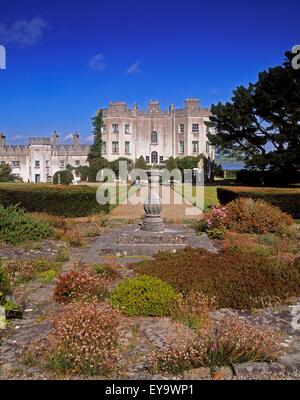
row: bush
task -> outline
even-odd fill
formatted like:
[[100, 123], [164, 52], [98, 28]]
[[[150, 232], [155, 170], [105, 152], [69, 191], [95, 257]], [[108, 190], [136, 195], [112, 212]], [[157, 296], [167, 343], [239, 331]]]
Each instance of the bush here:
[[73, 270], [65, 274], [58, 275], [56, 286], [54, 292], [54, 300], [60, 303], [64, 303], [66, 304], [75, 301], [84, 301], [89, 302], [103, 299], [107, 296], [108, 292], [108, 288], [110, 280], [103, 276], [99, 276], [91, 270], [79, 273], [79, 272]]
[[3, 263], [3, 267], [7, 274], [12, 284], [14, 285], [22, 283], [29, 281], [35, 277], [48, 271], [51, 270], [55, 271], [57, 273], [60, 267], [60, 263], [54, 262], [50, 262], [44, 259], [28, 260], [24, 260], [16, 259], [14, 260], [10, 260]]
[[166, 316], [170, 314], [173, 303], [178, 300], [178, 296], [173, 288], [159, 279], [149, 276], [139, 276], [139, 277], [127, 279], [119, 284], [114, 291], [111, 297], [111, 304], [119, 309], [129, 316]]
[[44, 221], [37, 221], [28, 215], [26, 214], [24, 210], [15, 205], [16, 206], [9, 206], [6, 208], [0, 205], [0, 241], [10, 244], [14, 245], [30, 240], [34, 241], [50, 237], [53, 233], [53, 230], [50, 224]]
[[61, 171], [58, 171], [54, 174], [53, 179], [53, 183], [55, 184], [59, 184], [68, 185], [72, 183], [74, 179], [73, 173], [69, 170], [65, 170]]
[[0, 305], [2, 305], [5, 303], [6, 299], [6, 295], [11, 294], [11, 286], [9, 277], [5, 269], [1, 266], [0, 267]]
[[91, 187], [79, 186], [51, 186], [35, 184], [12, 184], [8, 185], [2, 184], [0, 187], [0, 204], [6, 207], [18, 204], [27, 211], [32, 212], [46, 212], [49, 214], [71, 217], [77, 217], [86, 216], [100, 212], [109, 213], [109, 204], [99, 205], [96, 200], [96, 189]]
[[159, 253], [154, 260], [142, 262], [131, 266], [139, 273], [154, 276], [168, 283], [176, 290], [185, 296], [193, 291], [202, 293], [209, 298], [214, 298], [216, 302], [216, 307], [221, 308], [248, 309], [262, 307], [278, 299], [285, 300], [300, 293], [300, 268], [292, 264], [293, 260], [276, 260], [276, 257], [266, 257], [253, 254], [232, 254], [226, 250], [215, 255], [200, 249], [183, 249], [174, 254], [168, 253]]
[[264, 234], [269, 232], [272, 233], [282, 233], [290, 225], [292, 225], [293, 221], [291, 217], [284, 213], [277, 207], [275, 207], [261, 200], [255, 200], [247, 198], [240, 198], [227, 204], [227, 214], [225, 219], [225, 223], [228, 228], [237, 232], [244, 233], [251, 233]]
[[245, 170], [241, 170], [237, 172], [237, 181], [242, 184], [247, 185], [255, 185], [278, 186], [285, 186], [288, 184], [296, 183], [300, 183], [300, 172], [294, 170], [282, 172], [268, 171], [257, 171]]
[[207, 350], [205, 364], [211, 367], [216, 367], [229, 366], [233, 363], [256, 362], [269, 362], [277, 359], [281, 352], [280, 342], [278, 336], [270, 329], [263, 329], [258, 326], [242, 320], [236, 316], [225, 316], [214, 321], [214, 328], [213, 333], [209, 339], [209, 345]]
[[279, 207], [282, 211], [287, 213], [295, 218], [300, 218], [300, 189], [296, 188], [279, 189], [275, 188], [232, 187], [228, 188], [217, 188], [217, 194], [219, 202], [223, 205], [227, 205], [228, 203], [241, 197], [244, 198], [260, 199], [269, 203], [274, 206]]
[[66, 373], [86, 375], [108, 375], [115, 370], [119, 360], [117, 348], [118, 342], [118, 328], [121, 322], [121, 318], [118, 312], [110, 308], [105, 310], [98, 308], [93, 304], [76, 304], [69, 307], [54, 320], [54, 327], [53, 331], [48, 338], [46, 345], [47, 352], [46, 357], [46, 365], [57, 373]]

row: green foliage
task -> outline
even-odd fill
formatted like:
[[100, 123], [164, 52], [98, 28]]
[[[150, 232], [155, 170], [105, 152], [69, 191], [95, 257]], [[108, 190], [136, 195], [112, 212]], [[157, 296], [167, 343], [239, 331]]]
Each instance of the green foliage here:
[[12, 170], [9, 164], [5, 163], [0, 165], [0, 182], [6, 182], [15, 181], [16, 177], [12, 174]]
[[[72, 173], [70, 169], [65, 169], [67, 170], [58, 171], [54, 174], [53, 179], [53, 183], [56, 184], [61, 183], [59, 184], [67, 185], [71, 184], [74, 179], [73, 173]], [[59, 181], [60, 178], [60, 183]]]
[[293, 55], [288, 51], [283, 65], [272, 68], [260, 73], [257, 82], [246, 87], [240, 86], [234, 91], [231, 101], [224, 104], [220, 103], [212, 106], [210, 120], [207, 124], [208, 128], [214, 128], [214, 132], [207, 135], [211, 143], [222, 154], [238, 157], [244, 161], [249, 168], [256, 168], [264, 170], [271, 169], [277, 171], [296, 171], [300, 165], [300, 127], [299, 122], [300, 84], [300, 76], [297, 70], [293, 69], [291, 62]]
[[44, 221], [38, 221], [26, 214], [24, 210], [17, 205], [13, 205], [6, 208], [0, 205], [0, 241], [10, 244], [15, 245], [29, 240], [36, 241], [45, 238], [49, 237], [53, 234], [53, 230], [51, 226], [48, 222]]
[[11, 300], [7, 300], [4, 304], [5, 311], [8, 312], [12, 311], [13, 312], [20, 312], [21, 310], [20, 311], [20, 306], [18, 304]]
[[5, 269], [0, 265], [0, 305], [2, 305], [5, 303], [5, 299], [6, 295], [11, 293], [11, 286], [9, 277]]
[[58, 249], [58, 251], [56, 257], [56, 262], [66, 262], [70, 260], [70, 250], [68, 246], [60, 246]]
[[[134, 162], [130, 159], [123, 157], [118, 158], [118, 159], [111, 162], [110, 163], [110, 167], [116, 175], [116, 176], [120, 177], [120, 167], [119, 163], [122, 162], [126, 162], [128, 172], [130, 172], [134, 167]], [[127, 179], [127, 176], [122, 176], [122, 178]]]
[[135, 169], [139, 169], [146, 170], [148, 169], [148, 167], [145, 160], [143, 156], [140, 156], [138, 160], [135, 163]]
[[282, 260], [275, 257], [266, 257], [253, 254], [232, 253], [228, 251], [223, 251], [213, 255], [200, 249], [185, 249], [174, 254], [166, 253], [159, 253], [154, 260], [142, 262], [131, 266], [139, 273], [150, 275], [163, 280], [185, 296], [193, 291], [202, 293], [209, 298], [215, 298], [217, 308], [250, 309], [260, 307], [279, 299], [285, 300], [292, 296], [300, 295], [300, 268], [290, 260]]
[[78, 167], [77, 167], [75, 171], [76, 171], [76, 174], [80, 176], [81, 181], [85, 182], [86, 181], [87, 181], [89, 171], [89, 167], [87, 166], [80, 166]]
[[274, 206], [279, 207], [282, 211], [287, 213], [295, 218], [300, 218], [300, 189], [287, 189], [265, 188], [232, 187], [228, 188], [217, 188], [217, 194], [219, 202], [223, 205], [225, 205], [232, 201], [242, 197], [243, 198], [261, 199], [269, 203]]
[[226, 231], [224, 227], [220, 227], [218, 228], [208, 228], [206, 231], [207, 234], [210, 239], [221, 240], [223, 239]]
[[0, 204], [6, 207], [18, 204], [27, 211], [32, 212], [45, 212], [49, 214], [70, 217], [77, 217], [86, 216], [100, 212], [109, 213], [109, 204], [101, 205], [96, 202], [96, 189], [91, 187], [81, 186], [57, 186], [49, 185], [27, 184], [2, 184], [0, 187]]
[[97, 159], [102, 157], [102, 138], [103, 116], [102, 111], [99, 111], [96, 116], [92, 118], [93, 131], [94, 139], [93, 145], [91, 146], [89, 155], [88, 156], [88, 160], [90, 163], [93, 159]]
[[38, 277], [39, 276], [42, 279], [43, 283], [51, 283], [55, 277], [56, 277], [58, 273], [57, 270], [49, 269], [49, 270], [39, 273]]
[[97, 174], [100, 171], [105, 168], [110, 168], [110, 164], [108, 160], [105, 158], [101, 156], [102, 157], [96, 157], [92, 158], [89, 160], [88, 179], [89, 182], [96, 182]]
[[167, 161], [165, 167], [169, 172], [170, 172], [178, 168], [177, 161], [174, 157], [170, 157]]
[[130, 316], [165, 316], [170, 315], [173, 303], [178, 300], [178, 296], [174, 289], [164, 282], [154, 277], [143, 275], [138, 277], [125, 280], [118, 285], [111, 296], [111, 304], [116, 307], [127, 315]]

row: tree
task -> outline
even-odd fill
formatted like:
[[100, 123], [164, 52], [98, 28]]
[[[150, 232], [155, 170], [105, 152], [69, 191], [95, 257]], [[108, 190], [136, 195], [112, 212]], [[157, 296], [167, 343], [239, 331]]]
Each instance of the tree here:
[[97, 158], [101, 158], [102, 156], [102, 136], [103, 118], [103, 114], [101, 110], [100, 110], [95, 117], [92, 118], [93, 131], [94, 141], [93, 139], [93, 144], [90, 149], [89, 155], [88, 156], [88, 160], [89, 162], [94, 159]]
[[74, 179], [73, 173], [69, 170], [65, 170], [61, 171], [57, 171], [54, 175], [53, 178], [53, 182], [54, 184], [58, 184], [60, 183], [66, 185], [68, 185], [72, 183]]
[[143, 156], [140, 156], [138, 160], [135, 163], [135, 168], [138, 169], [147, 170], [148, 168], [148, 167], [145, 160]]
[[122, 162], [126, 162], [127, 164], [127, 168], [129, 173], [133, 168], [134, 166], [134, 162], [130, 159], [123, 157], [118, 158], [118, 159], [111, 162], [110, 163], [110, 167], [119, 178], [120, 172], [120, 167], [119, 163]]
[[167, 161], [165, 166], [168, 171], [170, 172], [178, 168], [176, 159], [175, 158], [171, 156]]
[[4, 163], [6, 164], [0, 164], [0, 182], [5, 182], [14, 181], [16, 180], [16, 176], [13, 174], [12, 173], [12, 169], [9, 164]]
[[284, 64], [259, 73], [258, 81], [254, 84], [250, 83], [247, 87], [241, 86], [234, 91], [231, 101], [224, 104], [220, 103], [212, 106], [210, 121], [206, 123], [209, 130], [208, 137], [211, 143], [222, 154], [236, 157], [240, 160], [243, 160], [248, 168], [278, 171], [294, 171], [300, 167], [300, 76], [299, 71], [292, 68], [292, 54], [286, 51]]

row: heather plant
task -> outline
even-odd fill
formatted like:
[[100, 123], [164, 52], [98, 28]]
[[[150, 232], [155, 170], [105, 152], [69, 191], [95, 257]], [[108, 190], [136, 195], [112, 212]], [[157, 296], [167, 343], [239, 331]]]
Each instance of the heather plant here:
[[161, 280], [151, 276], [142, 275], [134, 278], [130, 278], [123, 281], [116, 287], [111, 296], [111, 304], [120, 310], [125, 314], [129, 316], [170, 316], [173, 305], [178, 299], [178, 295], [174, 289], [166, 283]]
[[51, 270], [55, 271], [57, 273], [59, 271], [61, 264], [57, 262], [51, 262], [45, 259], [25, 260], [16, 259], [14, 260], [10, 260], [3, 263], [3, 267], [5, 270], [13, 286], [18, 284], [27, 282], [34, 278], [40, 274], [45, 272]]
[[51, 283], [57, 275], [59, 273], [56, 270], [50, 269], [49, 270], [39, 273], [39, 277], [40, 277], [43, 283]]
[[204, 215], [204, 219], [196, 223], [195, 228], [196, 232], [206, 232], [209, 238], [216, 239], [220, 240], [224, 238], [224, 235], [226, 231], [226, 227], [224, 222], [226, 218], [227, 214], [227, 210], [225, 206], [220, 206], [216, 205], [211, 208], [210, 212]]
[[60, 274], [57, 278], [56, 286], [54, 292], [54, 300], [60, 303], [68, 304], [75, 301], [94, 302], [92, 301], [103, 300], [108, 294], [108, 290], [111, 280], [104, 276], [100, 276], [92, 270], [89, 269], [83, 272], [78, 272], [73, 270], [65, 274]]
[[45, 358], [47, 367], [59, 374], [66, 373], [90, 376], [96, 375], [107, 376], [115, 372], [118, 367], [119, 360], [118, 345], [118, 329], [122, 321], [120, 314], [116, 311], [107, 306], [103, 309], [94, 304], [87, 304], [77, 303], [68, 306], [63, 312], [56, 317], [53, 324], [54, 328], [48, 338], [45, 346], [46, 350]]
[[12, 206], [8, 206], [7, 209], [0, 205], [0, 241], [4, 242], [8, 244], [14, 245], [28, 241], [28, 240], [35, 241], [46, 238], [51, 237], [53, 233], [53, 229], [49, 223], [45, 221], [38, 221], [33, 218], [29, 215], [25, 213], [23, 209], [16, 205]]
[[56, 261], [59, 262], [66, 262], [70, 260], [70, 251], [69, 246], [60, 246], [58, 249], [58, 251], [56, 257]]
[[6, 299], [6, 295], [10, 294], [11, 292], [11, 285], [9, 277], [6, 270], [0, 265], [0, 305], [2, 305], [5, 303]]
[[193, 291], [200, 292], [209, 298], [214, 298], [217, 308], [247, 309], [264, 307], [266, 303], [278, 302], [278, 300], [285, 300], [292, 296], [300, 295], [300, 271], [292, 265], [296, 257], [279, 257], [278, 255], [270, 257], [239, 252], [233, 253], [227, 250], [221, 251], [212, 257], [211, 253], [196, 249], [183, 249], [174, 254], [168, 253], [161, 253], [155, 256], [155, 260], [145, 261], [132, 265], [133, 269], [142, 275], [150, 275], [165, 281], [185, 297]]
[[202, 293], [196, 292], [192, 292], [185, 297], [180, 296], [178, 302], [174, 304], [174, 308], [172, 312], [172, 317], [177, 320], [183, 323], [187, 326], [193, 329], [198, 331], [203, 328], [208, 326], [210, 322], [209, 313], [215, 306], [215, 302], [214, 299], [209, 299]]
[[227, 213], [224, 222], [228, 229], [241, 233], [252, 233], [263, 234], [270, 233], [283, 234], [287, 228], [292, 225], [293, 221], [289, 215], [283, 212], [277, 207], [271, 205], [261, 200], [255, 200], [248, 198], [238, 198], [237, 200], [230, 202], [227, 206]]
[[210, 337], [205, 360], [205, 364], [211, 367], [219, 367], [229, 365], [232, 363], [255, 362], [267, 362], [276, 360], [281, 352], [279, 337], [274, 331], [247, 322], [236, 316], [226, 316], [215, 320], [213, 333]]

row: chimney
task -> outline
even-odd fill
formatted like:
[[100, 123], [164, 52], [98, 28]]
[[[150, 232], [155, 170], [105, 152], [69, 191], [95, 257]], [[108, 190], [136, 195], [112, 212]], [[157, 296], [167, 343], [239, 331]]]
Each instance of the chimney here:
[[55, 146], [59, 144], [59, 136], [56, 130], [55, 129], [53, 136], [53, 145]]
[[79, 135], [76, 131], [73, 135], [73, 144], [74, 146], [78, 146], [80, 144], [79, 141]]
[[0, 133], [0, 145], [2, 146], [6, 144], [6, 137], [4, 133]]

